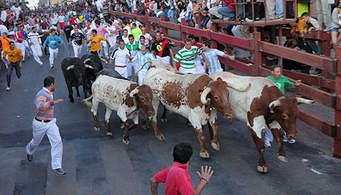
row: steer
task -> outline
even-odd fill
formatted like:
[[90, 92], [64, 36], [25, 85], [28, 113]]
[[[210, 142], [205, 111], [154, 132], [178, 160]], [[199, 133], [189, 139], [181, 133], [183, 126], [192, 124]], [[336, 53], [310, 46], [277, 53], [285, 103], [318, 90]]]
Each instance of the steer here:
[[229, 85], [220, 79], [213, 81], [207, 74], [195, 74], [183, 75], [168, 71], [163, 68], [154, 68], [151, 66], [147, 72], [144, 79], [144, 83], [150, 86], [153, 91], [153, 105], [155, 112], [151, 122], [156, 136], [160, 139], [164, 139], [164, 137], [157, 128], [157, 109], [160, 102], [169, 110], [179, 114], [188, 119], [194, 128], [198, 139], [200, 143], [200, 157], [205, 158], [209, 158], [209, 154], [205, 145], [205, 137], [202, 130], [202, 125], [206, 125], [208, 121], [212, 129], [210, 129], [211, 139], [211, 146], [216, 150], [220, 150], [220, 144], [218, 138], [217, 111], [221, 112], [224, 117], [228, 118], [232, 118], [232, 111], [228, 100], [229, 96], [227, 88]]
[[[91, 109], [92, 114], [95, 124], [95, 130], [99, 132], [99, 126], [97, 118], [97, 113], [98, 105], [101, 101], [105, 105], [106, 109], [105, 118], [107, 135], [112, 136], [110, 127], [109, 122], [112, 110], [116, 110], [119, 117], [124, 124], [124, 130], [123, 143], [129, 144], [129, 136], [128, 131], [132, 128], [138, 124], [139, 108], [150, 117], [154, 115], [155, 111], [152, 105], [152, 91], [150, 87], [146, 85], [138, 86], [136, 82], [131, 81], [113, 78], [109, 76], [104, 75], [100, 75], [92, 85], [92, 95], [88, 98], [83, 100], [86, 105]], [[129, 126], [126, 119], [132, 119], [135, 124]], [[88, 102], [92, 98], [92, 103]]]
[[288, 162], [283, 147], [283, 140], [282, 127], [287, 135], [288, 139], [294, 139], [298, 134], [296, 127], [296, 119], [298, 111], [297, 103], [301, 103], [312, 104], [313, 100], [308, 100], [294, 96], [286, 97], [281, 92], [271, 80], [261, 77], [256, 77], [240, 76], [227, 72], [221, 72], [217, 73], [214, 73], [210, 75], [212, 79], [217, 80], [223, 79], [226, 83], [232, 83], [242, 85], [245, 83], [251, 83], [251, 86], [249, 90], [245, 92], [241, 92], [228, 87], [230, 96], [229, 99], [234, 117], [241, 121], [246, 122], [259, 153], [259, 157], [257, 167], [257, 171], [263, 173], [269, 172], [264, 159], [264, 131], [268, 128], [271, 130], [278, 144], [278, 159], [284, 162]]
[[84, 77], [86, 78], [86, 98], [88, 95], [88, 93], [92, 93], [90, 89], [93, 82], [95, 81], [98, 74], [103, 68], [102, 61], [98, 56], [91, 54], [86, 54], [82, 56], [81, 59], [83, 62], [86, 69]]
[[65, 81], [68, 89], [70, 102], [74, 102], [73, 96], [73, 92], [72, 87], [75, 87], [77, 92], [77, 97], [80, 97], [78, 87], [82, 85], [83, 87], [83, 91], [86, 91], [85, 87], [86, 85], [86, 80], [84, 79], [85, 71], [86, 71], [83, 63], [81, 59], [74, 57], [66, 57], [68, 58], [64, 58], [61, 64], [61, 66]]

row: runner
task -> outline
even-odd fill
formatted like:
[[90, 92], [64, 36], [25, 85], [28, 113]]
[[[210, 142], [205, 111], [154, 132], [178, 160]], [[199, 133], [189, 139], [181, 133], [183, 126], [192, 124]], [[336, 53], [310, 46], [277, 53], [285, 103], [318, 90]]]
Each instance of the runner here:
[[75, 30], [74, 28], [74, 32], [71, 36], [69, 43], [70, 45], [72, 41], [72, 44], [73, 48], [75, 57], [79, 57], [79, 56], [81, 53], [82, 46], [84, 42], [85, 38], [86, 37], [82, 34], [84, 33], [78, 32], [80, 31], [76, 28]]
[[16, 47], [18, 47], [22, 53], [23, 55], [23, 62], [25, 59], [25, 46], [23, 42], [24, 42], [24, 38], [21, 32], [23, 31], [23, 27], [20, 25], [17, 30], [15, 34], [15, 43]]
[[133, 57], [132, 61], [136, 61], [136, 71], [140, 71], [138, 73], [138, 84], [141, 85], [143, 84], [143, 80], [146, 73], [148, 69], [151, 64], [152, 63], [149, 63], [142, 68], [142, 67], [147, 61], [154, 60], [156, 59], [154, 55], [150, 52], [149, 51], [146, 46], [142, 46], [141, 49], [141, 51], [138, 51], [134, 58]]
[[22, 76], [21, 72], [23, 56], [19, 48], [15, 47], [15, 45], [13, 41], [12, 40], [9, 44], [9, 48], [5, 49], [3, 53], [3, 58], [6, 62], [7, 65], [8, 63], [7, 74], [7, 86], [6, 91], [10, 91], [11, 76], [14, 68], [16, 70], [16, 74], [18, 79]]
[[30, 45], [33, 55], [34, 59], [41, 65], [43, 65], [43, 64], [39, 57], [42, 56], [42, 52], [41, 48], [42, 46], [42, 42], [40, 36], [37, 32], [37, 28], [36, 27], [32, 27], [32, 33], [31, 31], [28, 35], [28, 40], [31, 46]]
[[87, 41], [88, 44], [90, 41], [91, 46], [90, 44], [90, 52], [95, 55], [99, 56], [98, 53], [98, 52], [101, 48], [101, 41], [106, 41], [106, 42], [109, 46], [109, 43], [105, 38], [98, 35], [97, 36], [97, 31], [98, 30], [94, 29], [91, 31], [91, 35]]
[[[134, 58], [137, 53], [137, 52], [139, 49], [139, 44], [138, 42], [134, 40], [134, 36], [132, 34], [130, 35], [129, 36], [129, 43], [126, 44], [126, 47], [130, 52], [131, 57]], [[127, 66], [128, 70], [128, 77], [129, 77], [133, 76], [133, 72], [136, 72], [138, 70], [137, 63], [133, 60], [129, 62]]]
[[114, 70], [116, 71], [122, 76], [126, 78], [128, 78], [128, 71], [127, 67], [128, 61], [132, 59], [129, 51], [125, 46], [124, 42], [121, 38], [118, 42], [119, 42], [119, 48], [113, 52], [111, 56], [110, 63], [111, 64], [113, 60], [115, 61], [114, 64]]
[[[157, 56], [157, 60], [159, 60], [167, 64], [170, 64], [170, 66], [172, 61], [173, 63], [174, 55], [171, 46], [168, 40], [164, 39], [161, 38], [161, 32], [159, 31], [157, 31], [155, 37], [156, 39], [152, 45], [152, 52]], [[176, 66], [173, 64], [175, 69]]]
[[51, 30], [49, 35], [44, 42], [43, 46], [45, 49], [46, 45], [48, 45], [49, 51], [50, 57], [49, 55], [50, 69], [52, 69], [54, 68], [54, 59], [57, 57], [60, 44], [63, 44], [63, 40], [58, 36], [56, 34], [56, 30]]

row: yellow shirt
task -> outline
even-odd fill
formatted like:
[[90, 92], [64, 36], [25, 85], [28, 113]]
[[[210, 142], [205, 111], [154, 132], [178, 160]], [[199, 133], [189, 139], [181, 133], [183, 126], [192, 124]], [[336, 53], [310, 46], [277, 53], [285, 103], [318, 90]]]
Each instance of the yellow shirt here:
[[81, 23], [85, 20], [84, 16], [80, 15], [79, 18], [79, 23]]
[[100, 50], [100, 42], [103, 41], [101, 40], [106, 41], [106, 39], [98, 35], [94, 36], [96, 37], [90, 36], [88, 40], [88, 41], [91, 40], [91, 46], [90, 51], [96, 51]]
[[3, 57], [6, 58], [7, 55], [8, 57], [8, 59], [9, 61], [14, 63], [19, 61], [21, 59], [19, 58], [23, 56], [23, 55], [19, 48], [15, 47], [12, 51], [10, 48], [5, 49], [3, 53]]

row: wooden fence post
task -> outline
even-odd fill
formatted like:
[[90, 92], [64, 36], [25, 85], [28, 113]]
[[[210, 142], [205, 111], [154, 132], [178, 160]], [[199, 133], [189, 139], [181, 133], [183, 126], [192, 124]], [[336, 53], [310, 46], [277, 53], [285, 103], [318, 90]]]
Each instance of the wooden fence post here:
[[261, 34], [258, 30], [257, 32], [257, 27], [254, 27], [254, 59], [254, 65], [255, 65], [254, 69], [251, 69], [250, 72], [251, 76], [258, 75], [258, 74], [262, 65], [262, 52], [260, 50], [258, 42], [262, 41], [261, 40]]
[[[168, 29], [166, 27], [162, 26], [161, 27], [162, 31], [164, 34], [164, 36], [168, 36]], [[161, 21], [165, 21], [165, 16], [163, 13], [161, 16]]]
[[[182, 32], [181, 27], [180, 25], [181, 39], [182, 43], [184, 43], [186, 38], [186, 33]], [[186, 26], [186, 22], [185, 18], [182, 18], [181, 21], [181, 25], [182, 25]]]
[[334, 149], [333, 153], [334, 157], [341, 158], [341, 47], [337, 47], [336, 50], [337, 67], [336, 69], [335, 88], [336, 102], [335, 111], [335, 119], [334, 117], [335, 123], [335, 127], [336, 135], [334, 139]]

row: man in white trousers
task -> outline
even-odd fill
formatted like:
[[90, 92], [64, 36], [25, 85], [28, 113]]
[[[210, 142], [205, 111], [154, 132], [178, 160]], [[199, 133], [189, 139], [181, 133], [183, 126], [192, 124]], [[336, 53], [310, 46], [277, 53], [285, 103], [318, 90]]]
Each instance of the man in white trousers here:
[[124, 40], [121, 39], [117, 42], [119, 42], [119, 48], [114, 51], [111, 56], [110, 63], [111, 64], [114, 59], [114, 70], [116, 71], [122, 76], [126, 78], [128, 78], [128, 71], [127, 67], [128, 63], [128, 59], [130, 62], [132, 59], [129, 51], [125, 46]]
[[75, 32], [71, 34], [69, 45], [70, 44], [72, 43], [73, 48], [75, 57], [79, 57], [81, 53], [82, 46], [85, 40], [85, 35], [84, 37], [83, 33], [79, 32], [79, 29], [75, 28], [74, 31]]
[[65, 172], [62, 168], [62, 163], [63, 147], [62, 140], [60, 135], [58, 126], [56, 124], [56, 120], [54, 116], [54, 106], [59, 103], [64, 101], [61, 99], [57, 99], [55, 102], [53, 99], [53, 92], [55, 89], [56, 81], [54, 77], [49, 76], [44, 79], [44, 87], [36, 94], [35, 99], [35, 108], [36, 106], [35, 116], [32, 123], [33, 132], [33, 136], [32, 140], [28, 143], [26, 147], [27, 158], [30, 163], [33, 159], [33, 154], [36, 150], [46, 133], [51, 145], [51, 167], [56, 174], [61, 175], [65, 175]]
[[36, 27], [32, 27], [32, 31], [28, 34], [28, 40], [30, 44], [31, 49], [35, 60], [36, 60], [38, 64], [43, 65], [43, 64], [39, 57], [43, 56], [42, 55], [42, 49], [41, 51], [42, 43], [40, 36], [37, 32], [37, 28]]
[[21, 32], [23, 31], [23, 27], [21, 26], [20, 25], [16, 33], [15, 34], [15, 46], [19, 48], [23, 55], [23, 61], [25, 58], [25, 51], [24, 38]]
[[63, 41], [60, 37], [56, 35], [56, 30], [52, 29], [51, 28], [50, 34], [46, 39], [44, 42], [43, 47], [45, 48], [47, 44], [49, 48], [50, 57], [49, 58], [50, 65], [50, 69], [53, 69], [54, 67], [54, 59], [57, 57], [58, 53], [58, 49], [61, 43], [62, 45]]

